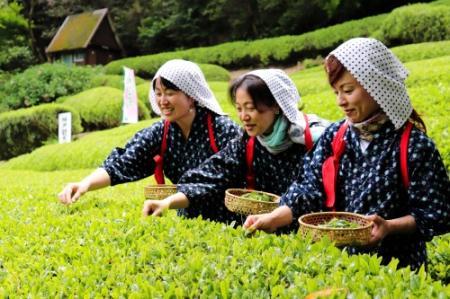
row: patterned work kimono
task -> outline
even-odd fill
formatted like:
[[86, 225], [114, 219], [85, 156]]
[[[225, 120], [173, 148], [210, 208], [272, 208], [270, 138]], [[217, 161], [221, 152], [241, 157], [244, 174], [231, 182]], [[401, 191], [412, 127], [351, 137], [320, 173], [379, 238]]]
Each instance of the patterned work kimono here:
[[[407, 189], [403, 186], [400, 168], [400, 137], [403, 129], [395, 130], [391, 122], [387, 122], [373, 135], [373, 139], [364, 153], [361, 150], [359, 136], [350, 126], [345, 133], [346, 149], [340, 160], [338, 172], [336, 194], [336, 211], [353, 212], [368, 215], [377, 214], [387, 220], [412, 214], [418, 227], [414, 234], [406, 234], [388, 235], [376, 248], [348, 248], [351, 253], [369, 252], [381, 255], [384, 265], [394, 258], [399, 259], [399, 267], [409, 266], [414, 270], [426, 263], [426, 247], [425, 242], [431, 240], [433, 236], [449, 231], [450, 216], [450, 188], [448, 176], [440, 156], [433, 142], [423, 133], [414, 127], [409, 140], [408, 157], [408, 165], [410, 184]], [[325, 195], [322, 180], [322, 165], [325, 159], [331, 155], [331, 143], [342, 122], [331, 124], [317, 144], [312, 155], [305, 158], [303, 181], [293, 183], [286, 194], [281, 199], [281, 204], [291, 207], [295, 220], [302, 214], [324, 210]]]
[[[189, 207], [197, 213], [191, 216], [202, 215], [206, 219], [223, 222], [229, 222], [235, 220], [239, 223], [246, 218], [226, 210], [224, 203], [225, 190], [229, 188], [246, 188], [246, 176], [247, 172], [246, 155], [246, 147], [248, 136], [233, 140], [221, 151], [211, 157], [200, 166], [185, 173], [177, 185], [178, 191], [183, 193], [189, 198]], [[255, 139], [253, 166], [256, 181], [254, 189], [281, 195], [298, 174], [306, 151], [305, 145], [295, 144], [285, 151], [275, 155], [270, 153]]]
[[[181, 130], [176, 123], [172, 123], [169, 129], [167, 141], [167, 149], [164, 155], [164, 175], [174, 183], [177, 183], [184, 172], [197, 166], [214, 153], [210, 145], [206, 118], [208, 113], [213, 114], [213, 126], [216, 143], [219, 149], [223, 148], [233, 139], [242, 135], [239, 126], [226, 116], [221, 116], [214, 113], [205, 108], [197, 107], [197, 112], [191, 128], [189, 136], [187, 140], [183, 137]], [[134, 181], [153, 175], [155, 168], [155, 164], [153, 157], [159, 153], [162, 140], [163, 128], [164, 121], [160, 120], [151, 126], [140, 131], [130, 140], [124, 148], [115, 148], [103, 163], [102, 167], [106, 170], [111, 179], [111, 185]], [[185, 211], [180, 209], [179, 214], [183, 214], [187, 216], [192, 215], [188, 209]]]

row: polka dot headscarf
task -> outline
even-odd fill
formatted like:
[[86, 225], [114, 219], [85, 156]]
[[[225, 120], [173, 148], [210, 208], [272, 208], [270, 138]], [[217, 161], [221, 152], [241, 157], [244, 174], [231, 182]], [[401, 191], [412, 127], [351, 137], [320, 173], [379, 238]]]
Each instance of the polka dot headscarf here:
[[408, 120], [412, 112], [412, 106], [404, 82], [408, 74], [408, 72], [397, 58], [384, 44], [377, 40], [370, 38], [354, 38], [345, 42], [329, 54], [335, 56], [381, 107], [394, 125], [397, 130]]
[[300, 95], [293, 81], [288, 77], [286, 73], [278, 69], [260, 69], [248, 73], [245, 75], [253, 75], [258, 77], [263, 80], [268, 87], [284, 114], [290, 122], [295, 124], [303, 128], [306, 126], [305, 121], [298, 108], [298, 104], [300, 101]]
[[192, 62], [180, 59], [175, 59], [168, 61], [161, 66], [155, 75], [151, 83], [149, 95], [150, 103], [153, 110], [156, 114], [160, 115], [161, 113], [156, 101], [156, 96], [153, 87], [153, 82], [159, 77], [163, 77], [175, 85], [187, 95], [195, 100], [198, 105], [206, 108], [220, 115], [224, 115], [225, 114], [211, 91], [201, 70], [198, 65]]

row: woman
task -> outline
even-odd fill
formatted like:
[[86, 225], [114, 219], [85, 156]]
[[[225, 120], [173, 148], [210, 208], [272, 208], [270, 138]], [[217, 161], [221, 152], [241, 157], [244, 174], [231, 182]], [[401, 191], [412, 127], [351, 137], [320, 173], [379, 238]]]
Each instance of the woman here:
[[295, 221], [302, 214], [329, 209], [364, 214], [374, 222], [370, 245], [366, 248], [350, 248], [351, 252], [372, 252], [382, 256], [384, 264], [395, 258], [399, 259], [399, 266], [410, 266], [415, 270], [426, 262], [426, 242], [436, 235], [449, 232], [449, 180], [441, 158], [434, 144], [424, 133], [424, 123], [412, 107], [404, 83], [408, 72], [390, 50], [377, 40], [366, 38], [355, 38], [346, 42], [330, 53], [325, 64], [330, 83], [337, 96], [337, 105], [345, 112], [346, 119], [331, 125], [324, 133], [311, 156], [305, 159], [303, 181], [294, 182], [282, 197], [280, 207], [268, 214], [248, 217], [244, 226], [271, 231]]
[[112, 185], [138, 180], [154, 174], [158, 183], [163, 183], [165, 174], [173, 183], [177, 183], [184, 172], [198, 165], [227, 144], [233, 139], [241, 135], [239, 126], [226, 117], [210, 89], [200, 68], [194, 63], [183, 60], [171, 60], [162, 65], [152, 80], [152, 87], [150, 91], [150, 100], [153, 110], [164, 119], [137, 133], [124, 148], [115, 148], [101, 167], [78, 183], [69, 183], [59, 195], [61, 202], [65, 204], [73, 203], [82, 195], [88, 191]]
[[283, 71], [274, 69], [252, 71], [234, 81], [230, 88], [230, 96], [236, 107], [238, 115], [244, 126], [245, 133], [242, 138], [231, 141], [226, 148], [213, 156], [197, 168], [189, 171], [181, 178], [177, 185], [178, 193], [169, 197], [162, 201], [149, 200], [145, 202], [143, 209], [143, 215], [161, 215], [166, 208], [193, 208], [206, 219], [225, 222], [241, 219], [224, 207], [224, 193], [227, 188], [244, 188], [255, 189], [280, 194], [286, 189], [299, 171], [303, 157], [307, 151], [306, 143], [311, 148], [313, 140], [318, 138], [325, 128], [322, 123], [315, 115], [309, 115], [308, 120], [313, 127], [309, 129], [304, 116], [298, 109], [299, 94], [293, 82]]

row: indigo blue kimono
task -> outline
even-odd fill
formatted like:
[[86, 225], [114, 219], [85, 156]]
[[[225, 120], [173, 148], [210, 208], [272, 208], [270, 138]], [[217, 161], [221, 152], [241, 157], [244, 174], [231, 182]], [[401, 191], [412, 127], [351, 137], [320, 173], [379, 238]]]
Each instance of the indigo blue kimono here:
[[[351, 253], [366, 252], [376, 253], [383, 258], [383, 263], [387, 263], [394, 257], [400, 260], [399, 266], [406, 266], [410, 265], [412, 269], [416, 269], [426, 262], [426, 249], [425, 242], [431, 240], [433, 236], [448, 232], [450, 219], [449, 180], [441, 158], [433, 142], [423, 133], [414, 127], [409, 140], [408, 155], [408, 165], [410, 184], [407, 189], [403, 186], [400, 168], [400, 139], [403, 129], [396, 131], [390, 121], [377, 131], [364, 154], [360, 148], [360, 138], [350, 126], [345, 135], [346, 148], [339, 165], [336, 193], [336, 211], [346, 211], [368, 215], [377, 214], [387, 220], [412, 214], [418, 227], [414, 234], [389, 235], [375, 248], [348, 248]], [[295, 220], [303, 214], [325, 210], [325, 195], [322, 180], [322, 165], [325, 159], [331, 155], [331, 143], [342, 122], [332, 125], [325, 131], [311, 155], [305, 158], [303, 181], [296, 181], [290, 186], [288, 191], [281, 199], [281, 204], [291, 207]]]
[[[229, 143], [233, 139], [241, 136], [241, 131], [238, 125], [226, 116], [221, 116], [209, 111], [205, 108], [197, 107], [197, 111], [187, 140], [183, 137], [182, 132], [176, 123], [171, 123], [168, 134], [167, 143], [167, 149], [164, 155], [164, 175], [174, 183], [177, 183], [184, 172], [197, 166], [215, 152], [211, 149], [206, 118], [208, 113], [213, 114], [213, 124], [215, 140], [219, 150]], [[154, 174], [155, 164], [153, 157], [160, 153], [160, 149], [162, 140], [164, 121], [160, 120], [151, 126], [140, 131], [126, 144], [125, 148], [118, 148], [114, 149], [104, 162], [102, 166], [107, 172], [111, 179], [111, 185], [134, 181], [150, 176]]]
[[[246, 147], [248, 136], [246, 135], [242, 138], [233, 140], [222, 150], [208, 159], [200, 166], [185, 173], [177, 185], [177, 189], [188, 197], [193, 217], [200, 215], [211, 220], [225, 222], [236, 220], [240, 223], [246, 218], [226, 210], [224, 203], [225, 190], [229, 188], [246, 188], [246, 175], [247, 171], [246, 156]], [[253, 166], [256, 182], [255, 189], [281, 195], [301, 171], [300, 170], [306, 150], [303, 145], [295, 144], [285, 151], [276, 155], [272, 154], [255, 139]]]

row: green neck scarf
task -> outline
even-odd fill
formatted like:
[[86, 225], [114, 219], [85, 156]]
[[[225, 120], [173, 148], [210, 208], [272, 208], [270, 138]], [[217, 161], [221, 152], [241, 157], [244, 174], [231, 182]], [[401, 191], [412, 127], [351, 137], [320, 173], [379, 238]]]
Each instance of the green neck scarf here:
[[260, 142], [264, 146], [272, 153], [278, 153], [283, 151], [287, 149], [292, 143], [288, 136], [288, 132], [289, 121], [281, 114], [275, 121], [273, 127], [273, 131], [269, 134], [265, 135], [261, 135], [257, 137]]

